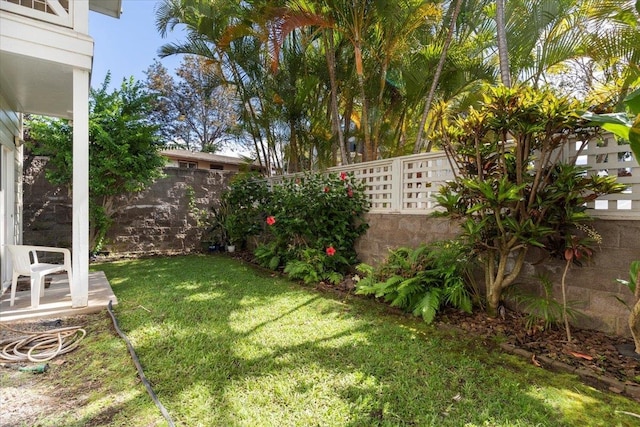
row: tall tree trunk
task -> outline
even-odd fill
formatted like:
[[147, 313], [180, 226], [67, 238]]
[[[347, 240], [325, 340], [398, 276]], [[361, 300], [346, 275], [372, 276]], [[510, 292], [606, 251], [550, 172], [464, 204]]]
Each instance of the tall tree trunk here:
[[372, 145], [372, 149], [376, 156], [377, 157], [378, 150], [381, 139], [380, 130], [385, 117], [381, 114], [383, 110], [384, 93], [387, 83], [387, 78], [390, 56], [385, 53], [381, 66], [377, 100], [376, 101], [375, 109], [377, 113], [372, 124], [372, 133], [371, 137]]
[[509, 66], [508, 49], [506, 36], [505, 13], [505, 0], [496, 0], [496, 16], [497, 38], [498, 49], [501, 80], [504, 86], [511, 87], [510, 69]]
[[289, 153], [289, 159], [287, 172], [291, 173], [300, 172], [300, 155], [298, 147], [297, 134], [296, 130], [295, 123], [292, 118], [289, 121], [290, 132]]
[[324, 34], [325, 42], [325, 49], [330, 81], [331, 114], [333, 131], [333, 135], [337, 137], [337, 145], [340, 149], [341, 161], [343, 165], [349, 164], [349, 157], [345, 150], [344, 136], [340, 122], [340, 118], [338, 108], [338, 102], [336, 74], [335, 70], [336, 66], [335, 61], [335, 55], [334, 34], [332, 29], [328, 29]]
[[268, 176], [271, 176], [271, 163], [261, 138], [259, 128], [257, 125], [257, 118], [254, 110], [251, 104], [250, 97], [237, 68], [237, 63], [231, 60], [230, 56], [225, 54], [222, 50], [218, 49], [217, 48], [218, 54], [221, 58], [225, 55], [230, 66], [231, 71], [237, 84], [237, 91], [240, 95], [245, 111], [247, 111], [250, 117], [249, 122], [250, 133], [252, 137], [257, 158], [261, 167], [265, 167]]
[[361, 99], [362, 105], [360, 121], [361, 128], [364, 134], [364, 142], [363, 161], [369, 161], [376, 160], [376, 153], [371, 140], [368, 116], [368, 104], [366, 96], [362, 56], [361, 43], [358, 36], [356, 36], [355, 45], [355, 58], [357, 78]]
[[[352, 114], [353, 112], [353, 98], [347, 98], [343, 116], [344, 121], [343, 126], [346, 131], [346, 136], [348, 137], [350, 134]], [[345, 138], [343, 150], [348, 153], [350, 158], [350, 152], [351, 146], [348, 140], [348, 138]], [[349, 162], [356, 162], [357, 158], [358, 147], [353, 148], [355, 152], [354, 159], [349, 159]]]
[[635, 348], [635, 352], [640, 355], [640, 269], [639, 269], [636, 276], [635, 281], [636, 285], [634, 295], [636, 299], [636, 302], [632, 309], [628, 319], [628, 323], [634, 340]]
[[455, 4], [447, 34], [442, 51], [435, 73], [427, 98], [418, 130], [418, 133], [414, 147], [413, 153], [418, 154], [424, 145], [422, 140], [427, 118], [430, 112], [435, 94], [444, 65], [449, 47], [452, 40], [456, 22], [462, 5], [462, 0], [457, 0]]

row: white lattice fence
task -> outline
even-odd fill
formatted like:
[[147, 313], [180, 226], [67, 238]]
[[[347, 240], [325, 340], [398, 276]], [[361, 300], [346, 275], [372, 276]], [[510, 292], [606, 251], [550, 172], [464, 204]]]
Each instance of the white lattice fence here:
[[590, 174], [595, 174], [603, 176], [617, 176], [617, 182], [627, 185], [626, 189], [621, 193], [600, 197], [587, 205], [592, 209], [589, 214], [600, 218], [633, 219], [640, 219], [640, 167], [637, 160], [633, 157], [628, 144], [618, 144], [615, 137], [611, 134], [606, 134], [601, 138], [590, 141], [579, 154], [578, 150], [582, 144], [579, 140], [574, 144], [570, 144], [567, 154], [571, 158], [577, 157], [576, 164], [587, 166]]
[[[370, 202], [371, 212], [386, 213], [429, 214], [437, 208], [434, 196], [445, 182], [454, 179], [452, 166], [443, 152], [420, 154], [337, 167], [329, 168], [327, 172], [334, 173], [347, 172], [362, 180], [365, 186], [365, 192]], [[622, 193], [602, 197], [589, 204], [590, 212], [594, 217], [614, 219], [640, 219], [640, 167], [637, 160], [632, 156], [628, 145], [618, 145], [614, 136], [609, 133], [600, 139], [589, 142], [581, 152], [577, 152], [582, 144], [578, 141], [566, 147], [563, 154], [566, 160], [577, 157], [577, 164], [588, 166], [590, 174], [615, 175], [618, 181], [627, 185], [626, 190]], [[274, 184], [281, 181], [284, 177], [274, 177], [270, 180]]]
[[353, 173], [356, 178], [361, 179], [365, 186], [365, 192], [368, 197], [372, 212], [416, 213], [421, 214], [428, 213], [437, 207], [433, 196], [437, 193], [441, 185], [448, 180], [453, 179], [452, 169], [444, 153], [424, 153], [420, 154], [339, 167], [329, 168], [329, 172], [339, 173], [343, 171]]
[[370, 203], [370, 207], [372, 211], [389, 211], [394, 210], [398, 203], [396, 194], [394, 190], [399, 183], [394, 183], [394, 175], [397, 175], [397, 166], [394, 158], [385, 160], [357, 164], [344, 167], [330, 168], [328, 172], [333, 172], [338, 173], [344, 171], [349, 173], [353, 173], [355, 177], [361, 180], [365, 186], [365, 191]]
[[441, 153], [430, 153], [430, 155], [424, 155], [414, 158], [413, 156], [402, 160], [402, 175], [401, 186], [402, 190], [400, 210], [404, 213], [424, 213], [426, 210], [431, 211], [438, 207], [434, 197], [445, 182], [454, 179], [453, 171], [451, 166], [445, 155]]

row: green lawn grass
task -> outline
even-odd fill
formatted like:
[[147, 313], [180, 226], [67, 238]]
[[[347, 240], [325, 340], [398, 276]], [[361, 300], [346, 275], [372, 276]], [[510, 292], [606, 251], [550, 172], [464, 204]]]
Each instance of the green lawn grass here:
[[[637, 426], [639, 420], [620, 411], [640, 413], [639, 404], [623, 397], [598, 391], [581, 383], [575, 376], [551, 373], [485, 345], [479, 339], [426, 325], [416, 319], [391, 313], [372, 300], [323, 293], [223, 256], [196, 255], [115, 262], [94, 265], [92, 269], [105, 271], [119, 302], [115, 310], [121, 329], [127, 333], [160, 400], [179, 426]], [[123, 343], [105, 328], [101, 334], [88, 337], [72, 357], [87, 362], [78, 367], [66, 386], [74, 388], [78, 377], [103, 378], [94, 395], [87, 397], [79, 415], [73, 415], [75, 424], [60, 418], [47, 425], [163, 425], [162, 418], [138, 381]], [[101, 417], [109, 420], [106, 424], [90, 424]]]

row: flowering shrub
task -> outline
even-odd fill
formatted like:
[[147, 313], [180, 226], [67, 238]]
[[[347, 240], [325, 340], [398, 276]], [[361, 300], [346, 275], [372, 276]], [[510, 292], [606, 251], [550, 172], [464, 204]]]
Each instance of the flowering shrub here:
[[276, 255], [280, 256], [283, 266], [289, 261], [302, 259], [299, 252], [307, 248], [313, 248], [331, 257], [338, 254], [346, 260], [346, 264], [355, 264], [357, 259], [354, 247], [356, 239], [364, 233], [368, 226], [362, 217], [368, 209], [363, 183], [343, 171], [340, 175], [309, 174], [286, 181], [282, 184], [274, 187], [266, 215], [274, 218], [274, 223], [267, 227], [269, 240], [277, 242], [272, 247]]
[[[231, 185], [224, 197], [230, 204], [230, 208], [234, 215], [242, 219], [245, 240], [250, 236], [259, 236], [262, 243], [255, 251], [255, 256], [261, 265], [274, 269], [281, 268], [294, 261], [298, 263], [292, 276], [313, 280], [329, 279], [330, 272], [345, 272], [350, 265], [356, 264], [355, 240], [365, 232], [368, 226], [363, 217], [368, 209], [368, 202], [364, 193], [364, 185], [352, 175], [344, 172], [339, 175], [308, 174], [287, 180], [269, 190], [265, 180], [258, 184], [255, 178], [237, 178]], [[331, 274], [331, 281], [335, 281], [338, 276]], [[291, 266], [288, 273], [293, 271]]]
[[[231, 182], [229, 188], [222, 196], [223, 203], [227, 206], [228, 214], [224, 224], [226, 234], [233, 240], [236, 245], [244, 246], [249, 237], [257, 235], [261, 233], [264, 227], [265, 216], [264, 211], [269, 202], [271, 194], [266, 180], [259, 175], [254, 173], [237, 175]], [[275, 218], [271, 220], [275, 222]]]

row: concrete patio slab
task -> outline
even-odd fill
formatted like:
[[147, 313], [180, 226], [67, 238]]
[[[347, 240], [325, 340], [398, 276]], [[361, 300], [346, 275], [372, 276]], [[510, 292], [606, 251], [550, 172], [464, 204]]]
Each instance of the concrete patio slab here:
[[89, 272], [89, 297], [87, 307], [72, 308], [70, 291], [66, 274], [47, 276], [52, 278], [51, 285], [46, 289], [37, 309], [31, 309], [30, 290], [16, 292], [15, 306], [10, 307], [10, 289], [6, 290], [0, 297], [0, 322], [14, 322], [41, 319], [67, 317], [82, 314], [96, 313], [106, 309], [110, 300], [114, 306], [118, 303], [104, 272]]

